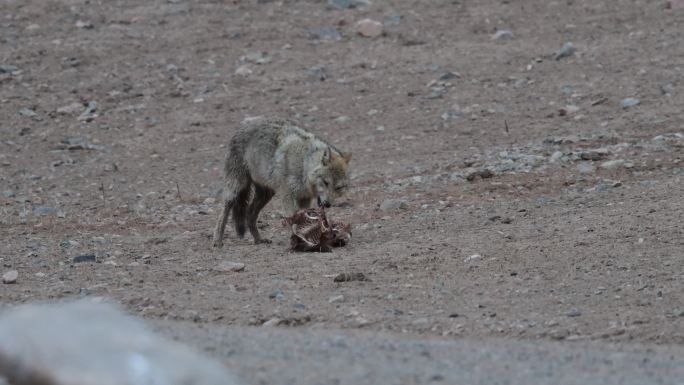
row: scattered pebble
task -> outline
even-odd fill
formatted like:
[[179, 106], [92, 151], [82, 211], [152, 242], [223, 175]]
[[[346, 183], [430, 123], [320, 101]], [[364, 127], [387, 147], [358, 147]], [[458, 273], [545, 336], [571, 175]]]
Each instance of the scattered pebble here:
[[90, 29], [94, 28], [94, 25], [92, 23], [88, 21], [78, 20], [77, 22], [76, 20], [75, 26], [80, 29]]
[[263, 327], [273, 327], [277, 326], [283, 321], [279, 318], [275, 317], [267, 321], [262, 324]]
[[332, 304], [332, 303], [343, 302], [345, 298], [344, 295], [337, 295], [335, 296], [331, 296], [328, 301], [328, 302]]
[[392, 15], [387, 18], [384, 23], [385, 26], [389, 26], [396, 25], [400, 24], [403, 18], [403, 16], [401, 15]]
[[85, 110], [78, 118], [79, 121], [88, 122], [90, 122], [99, 116], [95, 113], [98, 107], [98, 103], [95, 101], [89, 101], [87, 105]]
[[461, 75], [457, 72], [448, 71], [444, 73], [438, 78], [438, 81], [445, 81], [461, 78]]
[[32, 211], [34, 215], [42, 216], [46, 216], [55, 213], [57, 210], [54, 208], [42, 206], [36, 206], [38, 207], [34, 207]]
[[349, 9], [364, 6], [370, 5], [370, 0], [328, 0], [328, 6], [332, 8], [339, 9]]
[[364, 19], [357, 22], [356, 27], [356, 32], [363, 37], [374, 38], [382, 35], [384, 30], [383, 24], [377, 21], [370, 19]]
[[610, 155], [610, 151], [608, 149], [604, 148], [600, 148], [598, 149], [594, 149], [580, 152], [580, 157], [582, 160], [597, 161], [603, 159], [609, 155]]
[[574, 105], [566, 105], [566, 106], [559, 109], [559, 115], [562, 116], [573, 114], [579, 111], [580, 109], [578, 106]]
[[478, 254], [474, 254], [469, 256], [464, 259], [464, 262], [469, 262], [481, 259], [482, 257], [482, 255]]
[[281, 289], [275, 289], [269, 294], [269, 298], [272, 299], [281, 300], [284, 298], [284, 294]]
[[330, 27], [322, 27], [324, 28], [309, 29], [309, 38], [316, 40], [321, 40], [336, 41], [341, 40], [342, 37], [340, 33], [336, 28]]
[[389, 211], [404, 210], [408, 208], [408, 204], [406, 201], [402, 200], [386, 199], [380, 205], [380, 209], [385, 212]]
[[674, 91], [674, 86], [670, 83], [661, 86], [661, 93], [666, 96], [670, 96]]
[[68, 105], [63, 106], [56, 109], [56, 113], [60, 114], [61, 115], [71, 115], [82, 112], [84, 107], [82, 103], [75, 102]]
[[340, 282], [361, 281], [366, 281], [368, 280], [363, 273], [357, 272], [353, 272], [355, 273], [341, 273], [334, 277], [333, 281], [336, 282]]
[[592, 162], [586, 161], [588, 162], [581, 162], [577, 164], [577, 168], [580, 173], [583, 174], [589, 174], [594, 172], [595, 168]]
[[10, 270], [3, 274], [2, 278], [2, 282], [5, 284], [15, 284], [18, 278], [18, 271], [14, 270]]
[[568, 42], [563, 45], [561, 49], [556, 52], [554, 56], [554, 60], [560, 60], [571, 56], [576, 52], [576, 48], [572, 42]]
[[20, 69], [16, 66], [8, 64], [0, 64], [0, 74], [2, 74], [6, 73], [11, 74], [19, 70]]
[[608, 170], [612, 170], [625, 166], [629, 165], [628, 164], [624, 159], [616, 159], [614, 160], [610, 160], [605, 162], [600, 165], [601, 168]]
[[218, 264], [218, 265], [216, 269], [219, 271], [224, 272], [239, 272], [244, 270], [245, 268], [245, 264], [243, 263], [228, 261], [223, 261]]
[[468, 181], [472, 181], [479, 177], [482, 179], [493, 178], [494, 174], [491, 170], [484, 168], [486, 169], [479, 169], [471, 170], [466, 174], [466, 178]]
[[30, 108], [27, 107], [22, 109], [18, 112], [22, 115], [26, 117], [32, 118], [37, 117], [38, 114], [31, 108]]
[[497, 32], [492, 35], [492, 39], [495, 40], [508, 40], [513, 38], [514, 36], [511, 30], [498, 30]]
[[262, 51], [252, 51], [240, 57], [239, 61], [244, 64], [245, 63], [251, 63], [260, 65], [261, 64], [266, 64], [271, 60], [267, 57], [267, 53]]
[[637, 98], [626, 98], [622, 100], [620, 104], [623, 109], [626, 109], [640, 104], [640, 100]]
[[347, 116], [344, 115], [337, 117], [335, 120], [336, 123], [342, 124], [346, 123], [350, 121], [350, 118]]
[[323, 65], [316, 65], [318, 66], [311, 67], [309, 70], [310, 73], [312, 78], [319, 81], [325, 81], [328, 77], [327, 71], [325, 66]]
[[573, 309], [569, 311], [566, 314], [567, 317], [577, 317], [581, 316], [582, 313], [578, 310], [577, 309]]
[[244, 64], [240, 66], [235, 70], [235, 74], [240, 76], [244, 76], [245, 77], [251, 75], [253, 72], [248, 64]]
[[72, 261], [74, 263], [95, 262], [97, 257], [93, 254], [83, 254], [85, 255], [80, 255], [73, 258]]

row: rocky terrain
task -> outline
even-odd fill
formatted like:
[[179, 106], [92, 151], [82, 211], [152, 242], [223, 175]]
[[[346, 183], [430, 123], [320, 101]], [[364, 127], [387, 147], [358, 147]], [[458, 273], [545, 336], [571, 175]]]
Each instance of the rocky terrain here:
[[[2, 305], [81, 298], [111, 297], [132, 314], [166, 325], [196, 323], [202, 328], [273, 327], [307, 333], [330, 330], [455, 341], [504, 337], [509, 340], [588, 341], [678, 347], [684, 342], [684, 132], [682, 78], [684, 4], [679, 1], [401, 0], [166, 1], [7, 0], [0, 4], [0, 268]], [[227, 231], [224, 250], [209, 248], [226, 144], [241, 121], [259, 116], [291, 117], [353, 155], [353, 188], [327, 215], [352, 224], [352, 243], [331, 253], [290, 253], [288, 229], [282, 226], [278, 199], [264, 209], [259, 225], [272, 244], [255, 246]], [[333, 281], [340, 274], [362, 273], [366, 280]]]

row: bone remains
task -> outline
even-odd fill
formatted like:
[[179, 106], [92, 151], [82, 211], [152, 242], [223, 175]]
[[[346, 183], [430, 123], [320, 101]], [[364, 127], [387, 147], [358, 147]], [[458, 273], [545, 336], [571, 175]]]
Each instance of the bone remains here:
[[351, 225], [327, 220], [324, 207], [314, 208], [300, 210], [290, 217], [283, 220], [283, 224], [291, 229], [292, 233], [291, 238], [291, 249], [298, 251], [306, 251], [331, 252], [333, 247], [345, 246], [351, 239]]

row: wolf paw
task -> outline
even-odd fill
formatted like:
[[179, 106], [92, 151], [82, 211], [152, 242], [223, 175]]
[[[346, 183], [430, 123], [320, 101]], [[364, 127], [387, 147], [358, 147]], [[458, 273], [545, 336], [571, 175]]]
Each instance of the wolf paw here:
[[219, 249], [223, 247], [223, 241], [221, 240], [214, 240], [212, 244], [212, 248]]
[[254, 242], [256, 244], [270, 244], [273, 242], [269, 239], [259, 238], [261, 239], [255, 239]]

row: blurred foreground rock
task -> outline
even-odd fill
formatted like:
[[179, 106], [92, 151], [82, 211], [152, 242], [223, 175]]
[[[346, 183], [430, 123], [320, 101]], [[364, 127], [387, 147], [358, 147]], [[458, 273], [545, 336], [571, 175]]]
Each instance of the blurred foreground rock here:
[[114, 385], [149, 385], [154, 384], [177, 385], [204, 384], [213, 385], [237, 383], [227, 370], [218, 363], [206, 358], [179, 344], [159, 337], [152, 333], [140, 322], [125, 314], [112, 305], [82, 302], [57, 304], [29, 305], [5, 309], [0, 315], [0, 384], [4, 376], [12, 385]]

